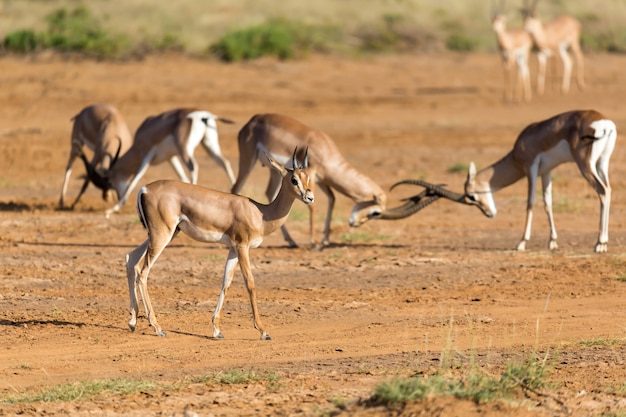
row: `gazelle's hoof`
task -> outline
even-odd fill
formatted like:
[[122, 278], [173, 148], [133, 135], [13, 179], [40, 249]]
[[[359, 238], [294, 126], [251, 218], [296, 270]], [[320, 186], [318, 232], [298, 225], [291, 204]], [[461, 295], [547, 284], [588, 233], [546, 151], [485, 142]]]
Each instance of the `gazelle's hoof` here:
[[166, 333], [162, 330], [158, 331], [156, 331], [156, 335], [160, 337], [166, 337]]
[[214, 334], [213, 337], [213, 338], [218, 339], [224, 339], [224, 337], [222, 333], [220, 331], [218, 334]]
[[272, 340], [270, 336], [268, 335], [270, 334], [264, 334], [261, 336], [261, 340]]
[[604, 253], [608, 252], [608, 243], [597, 243], [594, 250], [597, 253]]

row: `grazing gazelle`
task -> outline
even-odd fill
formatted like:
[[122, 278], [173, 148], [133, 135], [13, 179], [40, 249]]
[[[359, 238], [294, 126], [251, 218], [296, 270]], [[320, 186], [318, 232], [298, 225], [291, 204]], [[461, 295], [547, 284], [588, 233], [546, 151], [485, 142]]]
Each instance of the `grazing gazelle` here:
[[[515, 101], [515, 91], [520, 87], [522, 88], [524, 101], [529, 102], [532, 96], [530, 79], [529, 62], [530, 51], [533, 45], [533, 41], [529, 33], [522, 28], [518, 28], [507, 30], [506, 25], [506, 15], [504, 11], [504, 0], [501, 4], [494, 12], [494, 16], [492, 22], [492, 28], [495, 33], [502, 61], [504, 72], [504, 81], [503, 96], [505, 101]], [[512, 74], [515, 65], [517, 68], [517, 78], [516, 82], [513, 81]]]
[[562, 16], [544, 25], [535, 13], [536, 5], [538, 0], [534, 0], [532, 7], [526, 6], [523, 10], [525, 18], [524, 28], [530, 33], [538, 50], [538, 59], [539, 65], [538, 69], [537, 90], [539, 95], [544, 94], [547, 65], [547, 59], [557, 52], [560, 56], [563, 66], [561, 91], [566, 94], [569, 90], [572, 72], [572, 61], [567, 50], [571, 49], [576, 59], [576, 67], [577, 81], [579, 88], [584, 89], [584, 79], [583, 56], [580, 43], [581, 33], [581, 25], [578, 20], [570, 16]]
[[[344, 158], [334, 142], [326, 133], [311, 128], [288, 116], [276, 114], [256, 114], [238, 133], [239, 159], [239, 170], [237, 179], [232, 188], [232, 193], [239, 193], [259, 157], [267, 153], [274, 159], [284, 164], [289, 164], [289, 150], [296, 148], [308, 148], [310, 173], [321, 190], [329, 198], [322, 245], [328, 245], [331, 219], [335, 201], [333, 189], [350, 198], [355, 202], [349, 222], [350, 226], [356, 227], [373, 218], [393, 220], [407, 217], [429, 204], [417, 198], [409, 199], [403, 206], [390, 209], [386, 208], [387, 196], [381, 187], [368, 177], [351, 166]], [[278, 192], [281, 182], [280, 174], [271, 170], [269, 182], [266, 189], [266, 196], [270, 202]], [[310, 203], [310, 241], [315, 248], [320, 247], [314, 237], [315, 228], [314, 221], [314, 205]], [[290, 236], [284, 224], [281, 230], [286, 241], [293, 247], [298, 246]]]
[[[107, 216], [119, 210], [145, 173], [150, 165], [156, 165], [168, 160], [182, 181], [196, 184], [198, 179], [198, 166], [194, 156], [195, 149], [201, 143], [210, 155], [226, 172], [232, 185], [234, 181], [234, 175], [229, 162], [221, 153], [218, 137], [216, 121], [228, 123], [234, 122], [218, 117], [207, 111], [192, 108], [190, 109], [174, 109], [155, 116], [148, 117], [137, 130], [132, 147], [111, 165], [110, 169], [102, 174], [96, 173], [102, 177], [99, 182], [105, 184], [116, 192], [118, 200], [114, 207], [106, 212]], [[181, 160], [191, 175], [191, 180], [185, 172]]]
[[221, 192], [195, 185], [169, 180], [161, 180], [142, 187], [138, 194], [137, 207], [140, 220], [147, 230], [149, 238], [126, 256], [126, 264], [130, 297], [130, 330], [135, 331], [138, 311], [137, 288], [141, 294], [149, 324], [154, 328], [158, 336], [166, 336], [158, 322], [148, 294], [147, 282], [150, 270], [163, 250], [180, 231], [198, 241], [223, 243], [229, 247], [221, 290], [213, 317], [213, 338], [223, 338], [220, 328], [220, 314], [226, 294], [232, 282], [236, 266], [239, 262], [251, 304], [254, 324], [262, 340], [270, 340], [270, 336], [263, 325], [258, 314], [255, 285], [250, 264], [249, 249], [258, 247], [265, 236], [277, 230], [285, 221], [296, 198], [310, 205], [314, 199], [310, 186], [312, 182], [307, 171], [307, 152], [305, 151], [302, 166], [297, 163], [295, 150], [291, 162], [293, 169], [286, 168], [268, 156], [264, 159], [282, 178], [280, 190], [273, 201], [266, 205], [245, 197]]
[[531, 228], [537, 179], [541, 177], [544, 203], [550, 229], [549, 250], [557, 249], [557, 237], [552, 210], [552, 194], [551, 171], [560, 164], [568, 162], [575, 162], [584, 178], [589, 182], [598, 195], [600, 202], [599, 236], [594, 250], [599, 253], [607, 251], [611, 189], [609, 181], [609, 161], [615, 145], [617, 133], [615, 124], [604, 115], [593, 110], [564, 112], [544, 121], [531, 124], [522, 131], [515, 142], [513, 149], [500, 160], [477, 173], [474, 164], [470, 164], [469, 172], [465, 185], [465, 194], [459, 194], [419, 181], [401, 181], [426, 187], [432, 192], [455, 201], [478, 206], [486, 216], [492, 218], [497, 212], [493, 193], [514, 183], [524, 177], [528, 180], [527, 214], [523, 236], [516, 249], [525, 250], [527, 241], [531, 238]]
[[[65, 200], [74, 161], [82, 152], [82, 147], [85, 146], [95, 152], [90, 164], [94, 169], [105, 172], [109, 170], [117, 152], [125, 153], [132, 145], [132, 136], [126, 123], [121, 114], [114, 106], [107, 104], [95, 104], [86, 107], [72, 118], [73, 124], [71, 136], [71, 150], [65, 173], [59, 204], [60, 209], [65, 209]], [[79, 193], [70, 208], [74, 208], [89, 185], [90, 178], [86, 177]], [[107, 189], [103, 193], [103, 198], [108, 199]]]

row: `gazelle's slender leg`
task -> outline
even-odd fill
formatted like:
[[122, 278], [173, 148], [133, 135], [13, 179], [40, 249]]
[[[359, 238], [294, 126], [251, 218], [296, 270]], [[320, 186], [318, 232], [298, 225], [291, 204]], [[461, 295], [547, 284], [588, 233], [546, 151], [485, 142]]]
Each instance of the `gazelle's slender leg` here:
[[235, 269], [239, 261], [237, 251], [234, 247], [230, 247], [225, 266], [222, 286], [216, 307], [212, 318], [213, 328], [213, 338], [223, 338], [224, 336], [220, 330], [221, 312], [226, 295], [233, 280]]
[[[136, 280], [139, 284], [139, 289], [145, 308], [149, 323], [155, 330], [157, 336], [164, 336], [166, 335], [158, 323], [155, 312], [152, 306], [147, 286], [149, 273], [152, 267], [167, 245], [173, 237], [176, 231], [177, 225], [173, 225], [171, 230], [167, 227], [153, 229], [149, 237], [149, 241], [147, 246], [143, 265], [138, 272]], [[135, 250], [139, 253], [141, 246]]]
[[528, 65], [528, 56], [525, 54], [520, 54], [517, 56], [518, 78], [520, 79], [522, 86], [524, 99], [526, 102], [530, 102], [532, 95], [530, 81], [530, 77]]
[[567, 47], [563, 46], [559, 48], [559, 52], [563, 65], [563, 77], [561, 91], [566, 94], [569, 91], [571, 79], [572, 71], [572, 61], [567, 51]]
[[538, 59], [537, 90], [538, 95], [543, 95], [545, 90], [545, 85], [547, 66], [547, 55], [540, 51], [537, 55]]
[[69, 180], [71, 176], [72, 170], [72, 166], [76, 158], [76, 156], [73, 149], [72, 150], [66, 168], [66, 170], [62, 187], [62, 190], [59, 202], [59, 207], [64, 209], [65, 205], [64, 201], [67, 191], [69, 184]]
[[264, 328], [258, 310], [256, 298], [256, 291], [254, 279], [250, 268], [249, 247], [245, 245], [241, 245], [237, 249], [239, 256], [241, 270], [249, 297], [251, 304], [254, 326], [260, 333], [261, 340], [271, 340], [271, 338]]
[[580, 45], [578, 43], [574, 43], [571, 45], [572, 53], [574, 54], [576, 62], [576, 67], [577, 83], [580, 90], [585, 90], [584, 73], [584, 62], [582, 53]]
[[[325, 185], [320, 183], [318, 185], [320, 189], [327, 196], [328, 200], [327, 212], [325, 221], [322, 244], [325, 246], [329, 244], [329, 239], [332, 217], [332, 212], [336, 201], [334, 193], [331, 188]], [[309, 207], [311, 211], [311, 237], [313, 237], [314, 227], [314, 220], [313, 203]], [[315, 245], [314, 241], [311, 242]]]
[[553, 213], [552, 188], [551, 177], [551, 173], [549, 172], [542, 176], [542, 189], [544, 204], [544, 208], [547, 214], [550, 231], [549, 250], [555, 250], [558, 248], [557, 239], [558, 235], [557, 234]]
[[183, 182], [191, 183], [196, 184], [197, 182], [193, 182], [193, 178], [190, 180], [186, 173], [182, 163], [181, 162], [179, 157], [177, 156], [172, 156], [169, 160], [170, 164], [173, 168], [176, 173]]
[[[600, 218], [599, 227], [600, 231], [597, 243], [594, 249], [596, 253], [602, 253], [607, 252], [608, 242], [608, 236], [609, 218], [611, 198], [612, 191], [610, 185], [608, 177], [608, 158], [602, 158], [595, 164], [591, 163], [587, 168], [580, 168], [585, 165], [586, 161], [579, 161], [579, 167], [583, 176], [595, 190], [600, 200]], [[599, 165], [599, 169], [595, 168]]]
[[230, 163], [223, 155], [220, 148], [219, 143], [209, 143], [209, 141], [206, 137], [201, 143], [206, 151], [215, 162], [219, 166], [227, 173], [231, 185], [235, 184], [235, 177]]
[[249, 158], [240, 151], [239, 165], [239, 169], [237, 178], [231, 189], [231, 193], [238, 194], [252, 171], [256, 162], [258, 158], [256, 150]]
[[518, 245], [517, 244], [516, 250], [520, 251], [524, 251], [526, 248], [526, 242], [530, 240], [531, 234], [533, 215], [533, 208], [535, 196], [537, 176], [537, 171], [538, 167], [535, 165], [531, 167], [531, 172], [527, 173], [528, 185], [527, 212], [524, 233], [522, 239]]
[[137, 321], [138, 311], [137, 286], [138, 272], [139, 272], [137, 267], [144, 259], [149, 242], [149, 239], [134, 250], [126, 255], [126, 267], [130, 299], [130, 315], [131, 317], [128, 324], [131, 331], [135, 331]]

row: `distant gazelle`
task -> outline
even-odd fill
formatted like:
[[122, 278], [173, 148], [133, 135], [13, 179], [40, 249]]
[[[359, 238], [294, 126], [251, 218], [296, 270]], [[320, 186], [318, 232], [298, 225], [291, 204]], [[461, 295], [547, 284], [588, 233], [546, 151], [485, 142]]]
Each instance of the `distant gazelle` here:
[[[114, 207], [106, 211], [107, 216], [119, 210], [150, 166], [159, 164], [168, 160], [182, 181], [196, 184], [198, 180], [198, 165], [195, 159], [194, 154], [196, 147], [201, 144], [209, 154], [227, 174], [231, 183], [234, 183], [234, 175], [229, 162], [222, 154], [218, 139], [217, 126], [216, 122], [234, 123], [232, 121], [218, 117], [207, 111], [194, 108], [171, 110], [158, 115], [146, 118], [137, 130], [132, 147], [117, 160], [112, 163], [108, 171], [103, 173], [93, 172], [96, 176], [95, 180], [116, 192], [118, 200]], [[189, 172], [190, 178], [186, 173], [185, 168]]]
[[[500, 6], [494, 10], [494, 14], [492, 22], [492, 28], [495, 33], [502, 61], [504, 72], [504, 82], [503, 95], [505, 101], [515, 101], [515, 91], [522, 88], [524, 101], [529, 102], [532, 96], [531, 87], [529, 65], [529, 58], [533, 43], [531, 36], [524, 28], [506, 29], [506, 15], [504, 9], [504, 1], [502, 1]], [[512, 74], [516, 66], [517, 68], [517, 77], [516, 82], [513, 81]]]
[[561, 92], [567, 93], [570, 87], [572, 72], [572, 61], [567, 50], [571, 49], [576, 61], [576, 69], [577, 81], [579, 88], [583, 89], [585, 85], [584, 80], [584, 64], [580, 41], [581, 35], [581, 25], [578, 20], [570, 16], [562, 16], [544, 25], [536, 15], [535, 9], [538, 0], [535, 0], [532, 6], [528, 7], [527, 2], [524, 11], [525, 17], [524, 28], [530, 33], [537, 48], [539, 65], [538, 70], [537, 91], [540, 96], [545, 90], [545, 82], [547, 66], [547, 59], [557, 52], [560, 56], [563, 66]]
[[279, 228], [286, 220], [293, 203], [297, 199], [309, 204], [313, 203], [314, 197], [310, 187], [312, 182], [307, 171], [307, 155], [305, 150], [303, 164], [297, 164], [295, 150], [291, 162], [293, 169], [287, 169], [267, 155], [264, 159], [282, 179], [278, 193], [271, 203], [265, 205], [248, 198], [177, 181], [161, 180], [142, 187], [138, 194], [137, 207], [140, 220], [147, 230], [148, 239], [125, 257], [130, 297], [130, 330], [135, 331], [138, 311], [137, 287], [141, 295], [148, 320], [158, 336], [166, 336], [158, 322], [148, 294], [147, 282], [150, 270], [167, 245], [181, 231], [193, 239], [203, 242], [218, 242], [227, 245], [229, 250], [225, 266], [221, 291], [213, 317], [213, 338], [224, 338], [220, 329], [220, 314], [226, 294], [232, 282], [236, 266], [239, 262], [251, 304], [254, 324], [262, 340], [269, 340], [270, 336], [263, 325], [258, 314], [255, 284], [250, 265], [249, 249], [258, 247], [266, 236]]
[[[71, 136], [71, 147], [69, 159], [66, 168], [59, 204], [60, 209], [66, 208], [65, 200], [74, 161], [82, 152], [83, 145], [95, 152], [90, 164], [93, 169], [102, 172], [108, 171], [119, 152], [124, 153], [132, 146], [132, 136], [126, 123], [120, 112], [112, 105], [102, 103], [88, 106], [84, 108], [72, 118], [73, 124]], [[90, 179], [87, 175], [84, 181], [80, 191], [70, 208], [74, 208], [89, 185]], [[103, 198], [108, 199], [107, 189], [103, 191]]]
[[[330, 224], [335, 201], [333, 189], [355, 201], [349, 221], [350, 226], [356, 227], [371, 219], [395, 220], [407, 217], [421, 209], [432, 201], [416, 196], [412, 199], [408, 199], [404, 205], [390, 209], [386, 207], [387, 203], [387, 195], [380, 186], [363, 173], [358, 171], [347, 162], [330, 136], [322, 131], [310, 128], [299, 121], [287, 116], [278, 114], [257, 114], [241, 129], [238, 136], [239, 154], [239, 171], [231, 192], [236, 194], [240, 192], [246, 180], [252, 171], [258, 158], [263, 161], [265, 153], [283, 164], [289, 164], [289, 151], [295, 148], [308, 149], [310, 174], [320, 189], [328, 198], [328, 205], [324, 230], [322, 245], [329, 245]], [[272, 201], [280, 188], [281, 176], [277, 171], [271, 170], [266, 192], [267, 200]], [[315, 248], [321, 247], [315, 238], [314, 205], [310, 203], [310, 241]], [[296, 244], [289, 234], [284, 224], [281, 228], [285, 240], [294, 248]]]
[[520, 133], [511, 151], [497, 162], [478, 172], [471, 162], [465, 186], [465, 194], [454, 193], [439, 187], [412, 180], [400, 182], [421, 185], [442, 196], [455, 201], [478, 206], [487, 217], [495, 217], [497, 210], [493, 194], [525, 177], [528, 182], [527, 211], [523, 237], [515, 249], [523, 251], [531, 236], [531, 228], [537, 179], [541, 177], [544, 203], [550, 228], [549, 249], [557, 249], [557, 236], [552, 209], [552, 190], [551, 173], [554, 168], [563, 163], [570, 162], [576, 163], [582, 175], [596, 191], [600, 201], [599, 237], [595, 246], [595, 253], [607, 252], [611, 189], [609, 181], [609, 161], [614, 148], [617, 135], [615, 123], [595, 110], [577, 110], [560, 114], [543, 121], [530, 124]]

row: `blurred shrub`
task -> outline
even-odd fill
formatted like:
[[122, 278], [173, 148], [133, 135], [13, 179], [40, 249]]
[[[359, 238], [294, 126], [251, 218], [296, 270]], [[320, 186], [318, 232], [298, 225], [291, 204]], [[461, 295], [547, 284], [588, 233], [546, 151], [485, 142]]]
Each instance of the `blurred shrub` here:
[[448, 50], [462, 52], [468, 52], [472, 51], [476, 49], [476, 42], [464, 33], [460, 32], [454, 32], [449, 34], [446, 40], [446, 47]]
[[319, 30], [295, 21], [290, 21], [286, 19], [279, 18], [270, 20], [263, 24], [226, 33], [222, 38], [209, 47], [209, 52], [215, 55], [220, 59], [230, 62], [253, 59], [265, 56], [272, 56], [281, 59], [288, 59], [305, 53], [313, 48], [321, 49], [326, 43], [325, 30]]
[[220, 40], [209, 47], [209, 51], [214, 54], [219, 58], [225, 61], [231, 62], [258, 58], [264, 56], [274, 56], [280, 59], [292, 58], [295, 54], [295, 49], [298, 42], [298, 33], [293, 23], [283, 19], [274, 19], [260, 25], [247, 28], [226, 33]]
[[4, 45], [7, 50], [20, 53], [32, 52], [38, 49], [53, 49], [64, 52], [80, 52], [100, 58], [115, 57], [129, 50], [129, 43], [128, 39], [120, 34], [116, 36], [108, 34], [102, 29], [99, 21], [92, 16], [88, 9], [83, 6], [79, 6], [73, 10], [69, 11], [64, 8], [58, 9], [45, 18], [49, 26], [46, 31], [39, 33], [29, 30], [18, 30], [7, 34], [4, 41]]
[[29, 53], [34, 51], [41, 45], [37, 35], [33, 30], [24, 30], [18, 30], [7, 34], [3, 43], [4, 48], [8, 50], [20, 53]]

